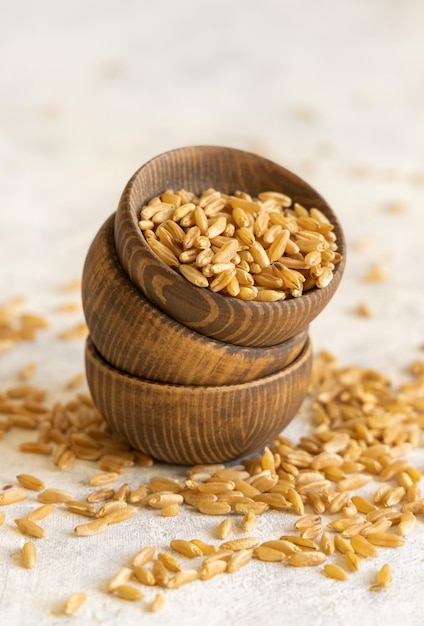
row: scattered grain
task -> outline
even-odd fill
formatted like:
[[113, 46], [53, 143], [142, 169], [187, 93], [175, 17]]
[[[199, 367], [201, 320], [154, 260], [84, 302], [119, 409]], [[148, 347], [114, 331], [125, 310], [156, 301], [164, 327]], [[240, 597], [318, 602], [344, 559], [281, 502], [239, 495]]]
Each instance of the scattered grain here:
[[394, 548], [403, 546], [405, 544], [405, 540], [403, 537], [390, 533], [374, 533], [367, 536], [367, 541], [374, 546], [387, 547], [392, 547]]
[[37, 524], [33, 521], [27, 518], [21, 518], [19, 519], [14, 519], [15, 523], [22, 534], [37, 538], [42, 538], [45, 536], [45, 532], [43, 528], [42, 528]]
[[231, 512], [231, 505], [225, 502], [215, 502], [202, 499], [199, 499], [195, 505], [198, 510], [202, 513], [209, 515], [223, 515], [227, 514]]
[[76, 592], [70, 595], [65, 603], [63, 611], [65, 615], [74, 615], [80, 608], [86, 600], [86, 594], [82, 592]]
[[160, 513], [162, 517], [175, 517], [179, 515], [179, 505], [176, 503], [172, 503], [165, 506], [160, 509]]
[[238, 551], [244, 549], [249, 549], [254, 548], [259, 545], [259, 539], [256, 537], [247, 537], [243, 538], [230, 540], [221, 544], [221, 549], [226, 550]]
[[157, 549], [153, 546], [149, 546], [143, 548], [133, 557], [132, 562], [133, 567], [142, 566], [147, 564], [152, 561], [154, 557]]
[[153, 612], [157, 612], [161, 610], [165, 607], [166, 603], [166, 601], [163, 595], [159, 593], [157, 593], [154, 598], [150, 606], [150, 611]]
[[174, 575], [169, 581], [167, 587], [170, 589], [175, 589], [179, 588], [196, 580], [199, 578], [199, 573], [194, 569], [187, 569], [179, 572]]
[[167, 506], [174, 504], [181, 504], [184, 499], [182, 495], [177, 493], [156, 493], [152, 495], [147, 496], [145, 502], [153, 508], [161, 509]]
[[118, 572], [109, 580], [107, 588], [108, 592], [114, 592], [118, 587], [127, 583], [131, 579], [133, 572], [132, 568], [123, 567], [118, 570]]
[[344, 553], [344, 558], [345, 564], [348, 569], [353, 572], [358, 571], [360, 567], [360, 559], [356, 553], [352, 550], [348, 551]]
[[289, 555], [288, 554], [286, 561], [288, 564], [297, 567], [303, 567], [316, 566], [321, 564], [326, 561], [327, 556], [323, 553], [318, 551], [314, 552], [313, 551], [303, 552], [304, 551]]
[[255, 557], [262, 561], [279, 562], [284, 560], [288, 557], [282, 551], [268, 546], [261, 545], [254, 548], [253, 553]]
[[52, 488], [48, 488], [43, 491], [39, 493], [37, 497], [38, 501], [45, 504], [58, 503], [64, 503], [75, 500], [74, 496], [69, 492], [64, 490]]
[[387, 280], [388, 271], [385, 263], [381, 262], [373, 264], [368, 270], [365, 274], [363, 278], [365, 281], [374, 283], [375, 282], [380, 283], [378, 282], [383, 282]]
[[179, 539], [171, 540], [170, 545], [171, 549], [178, 553], [179, 553], [189, 558], [194, 558], [198, 556], [203, 556], [202, 550], [196, 545], [189, 541]]
[[114, 591], [118, 597], [127, 601], [138, 601], [144, 598], [144, 593], [139, 589], [131, 585], [126, 584], [122, 584], [117, 587]]
[[351, 537], [351, 545], [354, 551], [359, 555], [365, 557], [378, 557], [378, 552], [376, 548], [375, 549], [375, 544], [371, 542], [370, 535], [366, 538], [361, 535], [355, 535]]
[[88, 326], [83, 322], [77, 324], [74, 326], [61, 332], [58, 337], [63, 340], [86, 339], [88, 332]]
[[382, 566], [377, 575], [377, 584], [382, 588], [387, 588], [391, 586], [393, 582], [393, 576], [392, 569], [390, 565], [386, 563]]
[[40, 442], [26, 442], [20, 444], [19, 448], [21, 452], [38, 454], [43, 455], [49, 455], [53, 452], [53, 448], [51, 444]]
[[89, 483], [94, 486], [102, 486], [109, 483], [115, 482], [119, 478], [119, 473], [115, 472], [102, 472], [90, 478]]
[[248, 532], [252, 530], [256, 525], [256, 517], [255, 513], [251, 510], [248, 510], [244, 515], [243, 520], [241, 525], [241, 529], [245, 532]]
[[203, 564], [208, 564], [206, 563], [212, 562], [216, 560], [222, 560], [227, 561], [233, 556], [234, 552], [233, 550], [225, 549], [219, 549], [214, 553], [210, 554], [203, 560]]
[[37, 367], [36, 363], [32, 362], [30, 362], [23, 368], [17, 373], [17, 377], [21, 380], [26, 380], [34, 375], [37, 369]]
[[233, 531], [233, 526], [231, 518], [225, 518], [219, 525], [217, 531], [217, 535], [219, 539], [225, 539], [229, 537]]
[[404, 511], [401, 515], [399, 523], [397, 527], [397, 531], [400, 536], [404, 537], [410, 534], [416, 524], [416, 518], [413, 513], [409, 511]]
[[174, 572], [175, 573], [181, 571], [181, 565], [178, 560], [173, 557], [173, 556], [166, 553], [158, 553], [158, 558], [170, 572]]
[[356, 305], [356, 306], [353, 310], [354, 314], [361, 317], [368, 318], [372, 317], [374, 314], [373, 310], [367, 303], [361, 302]]
[[388, 201], [383, 204], [383, 209], [386, 213], [395, 214], [401, 214], [405, 213], [406, 209], [406, 207], [404, 203], [399, 201], [393, 200], [389, 201]]
[[252, 550], [246, 549], [242, 549], [231, 556], [230, 560], [228, 562], [226, 571], [229, 573], [234, 573], [238, 571], [245, 566], [251, 561], [252, 557]]
[[30, 520], [36, 522], [46, 518], [49, 515], [56, 509], [56, 503], [51, 503], [49, 504], [44, 504], [29, 513], [26, 517]]
[[153, 586], [157, 583], [154, 575], [152, 571], [146, 567], [141, 565], [134, 566], [133, 572], [138, 581], [142, 584], [148, 586]]
[[[65, 505], [68, 510], [74, 513], [88, 517], [95, 517], [97, 512], [95, 508], [87, 503], [71, 500], [65, 502]], [[52, 505], [44, 505], [47, 506], [54, 506]]]
[[28, 493], [26, 489], [17, 487], [13, 487], [9, 489], [0, 494], [0, 505], [3, 506], [15, 504], [15, 503], [25, 501], [28, 497]]
[[85, 524], [82, 524], [75, 527], [75, 533], [79, 536], [90, 536], [98, 534], [105, 531], [109, 523], [103, 518], [98, 518], [94, 520]]
[[36, 563], [36, 549], [34, 543], [29, 541], [24, 544], [22, 551], [22, 555], [24, 567], [28, 569], [32, 569]]
[[340, 566], [332, 563], [333, 564], [325, 564], [323, 570], [326, 576], [340, 581], [344, 581], [348, 579], [348, 575], [346, 571]]
[[217, 559], [217, 560], [207, 562], [203, 564], [200, 570], [199, 577], [202, 580], [208, 580], [226, 571], [228, 563], [224, 560]]
[[104, 514], [103, 518], [107, 523], [109, 525], [117, 523], [121, 523], [130, 519], [138, 512], [136, 507], [126, 505], [126, 506], [118, 508]]
[[27, 489], [37, 491], [41, 491], [46, 488], [44, 482], [40, 479], [34, 476], [27, 474], [21, 474], [16, 477], [21, 486]]

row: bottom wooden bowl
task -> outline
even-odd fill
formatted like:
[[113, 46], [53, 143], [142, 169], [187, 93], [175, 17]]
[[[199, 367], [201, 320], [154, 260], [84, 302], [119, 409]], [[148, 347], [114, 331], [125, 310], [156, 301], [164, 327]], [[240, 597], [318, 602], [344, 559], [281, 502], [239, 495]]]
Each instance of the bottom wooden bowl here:
[[95, 404], [112, 429], [116, 431], [135, 448], [163, 462], [185, 465], [204, 463], [224, 462], [254, 453], [271, 442], [292, 419], [296, 414], [306, 394], [310, 379], [312, 360], [312, 350], [309, 338], [301, 353], [292, 364], [272, 375], [243, 384], [220, 386], [191, 386], [166, 384], [136, 378], [112, 367], [101, 358], [89, 337], [86, 343], [85, 355], [87, 380]]

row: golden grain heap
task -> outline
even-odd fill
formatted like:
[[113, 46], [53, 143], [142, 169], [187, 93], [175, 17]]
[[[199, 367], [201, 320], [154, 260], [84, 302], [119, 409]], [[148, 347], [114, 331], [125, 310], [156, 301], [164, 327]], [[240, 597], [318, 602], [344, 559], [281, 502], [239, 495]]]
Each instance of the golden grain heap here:
[[198, 196], [183, 189], [176, 192], [169, 190], [155, 197], [141, 209], [139, 225], [150, 248], [164, 263], [178, 271], [194, 285], [241, 299], [268, 302], [283, 300], [288, 297], [298, 297], [315, 287], [324, 288], [332, 279], [335, 265], [340, 261], [334, 227], [323, 213], [314, 207], [308, 210], [283, 193], [266, 190], [253, 199], [248, 193], [237, 191], [231, 196], [209, 187]]
[[[281, 435], [258, 456], [231, 468], [221, 464], [190, 467], [185, 478], [151, 475], [149, 479], [132, 485], [123, 478], [133, 465], [153, 466], [153, 459], [134, 450], [112, 434], [86, 394], [78, 392], [72, 401], [47, 406], [47, 392], [25, 383], [0, 393], [1, 434], [18, 427], [36, 435], [20, 445], [21, 452], [50, 455], [60, 471], [70, 471], [77, 458], [96, 463], [96, 471], [87, 477], [85, 498], [77, 500], [72, 492], [48, 485], [30, 473], [19, 473], [0, 494], [1, 524], [10, 513], [21, 535], [32, 538], [22, 548], [23, 567], [33, 570], [43, 549], [44, 519], [61, 511], [68, 513], [70, 527], [83, 542], [100, 533], [112, 533], [117, 524], [130, 523], [142, 511], [157, 514], [166, 525], [166, 518], [193, 511], [211, 517], [210, 542], [198, 538], [176, 537], [166, 546], [141, 545], [129, 562], [119, 563], [111, 570], [106, 592], [119, 599], [134, 602], [143, 600], [150, 589], [155, 593], [146, 599], [151, 612], [165, 607], [168, 592], [195, 581], [204, 582], [217, 576], [233, 574], [257, 561], [268, 562], [270, 567], [318, 567], [324, 576], [346, 582], [367, 560], [377, 560], [370, 591], [380, 591], [391, 586], [396, 576], [389, 564], [383, 561], [385, 551], [402, 547], [424, 511], [424, 500], [420, 492], [421, 472], [412, 465], [407, 455], [420, 444], [424, 425], [424, 363], [418, 360], [409, 366], [410, 381], [395, 388], [383, 374], [362, 367], [342, 367], [332, 355], [324, 352], [315, 358], [313, 377], [304, 408], [315, 418], [311, 432], [296, 443]], [[266, 514], [281, 515], [281, 533], [265, 537], [256, 527], [257, 517]], [[77, 612], [87, 596], [77, 591], [65, 604], [64, 613]], [[13, 517], [13, 507], [24, 500], [34, 505], [26, 517]]]
[[0, 306], [0, 354], [11, 349], [21, 342], [30, 341], [34, 339], [39, 331], [48, 327], [48, 323], [46, 319], [38, 315], [22, 310], [24, 299], [18, 297], [12, 299]]

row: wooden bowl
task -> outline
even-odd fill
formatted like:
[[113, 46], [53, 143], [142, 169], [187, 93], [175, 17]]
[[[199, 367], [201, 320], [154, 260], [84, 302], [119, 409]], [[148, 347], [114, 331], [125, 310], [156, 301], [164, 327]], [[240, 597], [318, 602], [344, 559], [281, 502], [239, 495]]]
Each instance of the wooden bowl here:
[[308, 330], [304, 329], [285, 342], [269, 348], [254, 348], [235, 346], [214, 340], [183, 326], [153, 306], [131, 282], [125, 274], [118, 260], [114, 244], [114, 214], [101, 227], [90, 246], [84, 266], [82, 280], [82, 297], [85, 316], [91, 338], [100, 355], [112, 366], [137, 377], [162, 382], [186, 385], [217, 385], [242, 383], [266, 376], [280, 370], [291, 363], [300, 353], [307, 340]]
[[274, 439], [296, 414], [305, 396], [309, 382], [312, 362], [312, 351], [309, 339], [300, 355], [291, 365], [272, 375], [244, 384], [220, 386], [193, 386], [171, 385], [139, 379], [113, 368], [102, 359], [88, 337], [85, 353], [87, 380], [95, 404], [112, 429], [116, 431], [135, 448], [161, 461], [185, 465], [204, 463], [225, 462], [257, 451]]
[[[116, 213], [115, 228], [115, 240], [118, 256], [126, 274], [137, 288], [158, 308], [188, 328], [219, 341], [244, 346], [265, 347], [279, 344], [307, 327], [328, 303], [339, 285], [345, 264], [345, 243], [342, 230], [335, 214], [322, 197], [304, 181], [284, 168], [260, 156], [231, 148], [207, 146], [199, 146], [176, 149], [158, 156], [144, 165], [134, 174], [125, 187]], [[140, 211], [145, 203], [168, 188], [176, 190], [183, 188], [198, 193], [211, 186], [225, 193], [233, 193], [237, 190], [247, 191], [253, 196], [267, 189], [283, 192], [308, 209], [315, 207], [322, 211], [334, 225], [341, 259], [336, 267], [332, 281], [324, 288], [314, 288], [300, 297], [272, 303], [248, 302], [197, 287], [164, 263], [152, 252], [138, 226]]]

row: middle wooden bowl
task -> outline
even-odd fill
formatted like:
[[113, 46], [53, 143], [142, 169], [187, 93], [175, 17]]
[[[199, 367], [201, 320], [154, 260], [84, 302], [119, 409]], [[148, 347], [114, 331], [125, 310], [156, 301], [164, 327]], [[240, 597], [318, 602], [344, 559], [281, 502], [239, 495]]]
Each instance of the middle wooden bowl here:
[[114, 242], [114, 229], [115, 213], [106, 220], [95, 237], [87, 254], [82, 277], [82, 297], [84, 312], [92, 341], [102, 358], [114, 367], [136, 377], [153, 381], [184, 385], [227, 385], [245, 383], [281, 370], [295, 360], [302, 350], [308, 337], [308, 328], [303, 330], [284, 342], [268, 348], [249, 348], [223, 343], [205, 336], [180, 324], [150, 303], [128, 278], [118, 260]]
[[300, 354], [292, 364], [272, 375], [243, 384], [216, 386], [197, 386], [171, 385], [139, 379], [113, 368], [100, 357], [90, 338], [87, 339], [85, 353], [87, 381], [95, 404], [110, 426], [134, 447], [161, 461], [185, 465], [204, 463], [223, 462], [256, 452], [273, 441], [296, 414], [306, 394], [310, 379], [312, 363], [312, 351], [309, 339]]

